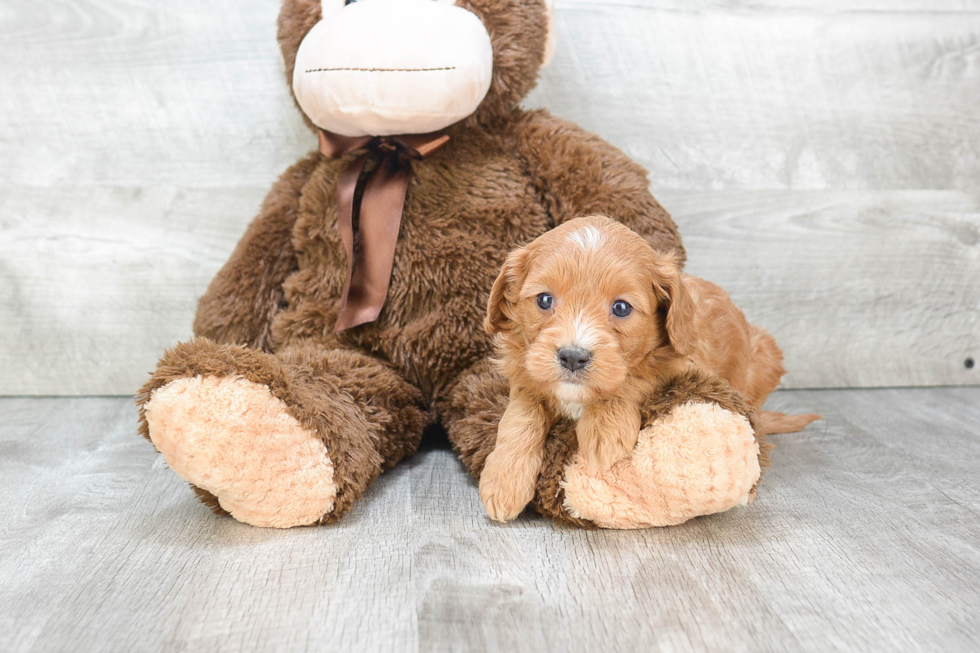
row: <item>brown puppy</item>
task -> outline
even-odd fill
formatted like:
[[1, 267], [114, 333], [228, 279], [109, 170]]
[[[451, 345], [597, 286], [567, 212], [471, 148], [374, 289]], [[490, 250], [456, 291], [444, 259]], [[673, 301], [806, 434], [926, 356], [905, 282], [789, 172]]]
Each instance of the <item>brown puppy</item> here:
[[[655, 251], [641, 236], [606, 216], [574, 219], [548, 232], [509, 256], [491, 291], [485, 329], [497, 337], [498, 357], [511, 386], [510, 402], [499, 424], [496, 446], [488, 458], [480, 483], [481, 499], [493, 520], [514, 519], [533, 497], [534, 483], [542, 462], [546, 433], [561, 416], [575, 420], [579, 450], [587, 463], [604, 470], [635, 447], [641, 424], [639, 404], [657, 388], [658, 380], [693, 367], [724, 379], [759, 409], [784, 374], [782, 355], [773, 338], [761, 328], [750, 324], [722, 289], [706, 280], [681, 274], [678, 256]], [[763, 413], [763, 431], [788, 432], [800, 429], [819, 416]]]

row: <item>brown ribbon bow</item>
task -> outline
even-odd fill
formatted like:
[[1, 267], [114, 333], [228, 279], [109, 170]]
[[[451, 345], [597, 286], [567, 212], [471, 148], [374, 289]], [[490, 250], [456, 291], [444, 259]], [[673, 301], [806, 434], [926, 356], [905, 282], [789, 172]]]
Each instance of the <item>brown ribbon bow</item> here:
[[[341, 172], [338, 182], [338, 227], [347, 255], [348, 264], [347, 277], [340, 304], [340, 312], [334, 328], [335, 333], [376, 320], [385, 302], [392, 272], [394, 256], [410, 175], [411, 161], [423, 159], [446, 143], [450, 136], [438, 133], [377, 137], [347, 137], [319, 130], [319, 149], [327, 158], [338, 158], [359, 149], [367, 150]], [[365, 168], [372, 160], [375, 166], [365, 173]], [[355, 214], [355, 200], [359, 196], [360, 200]]]

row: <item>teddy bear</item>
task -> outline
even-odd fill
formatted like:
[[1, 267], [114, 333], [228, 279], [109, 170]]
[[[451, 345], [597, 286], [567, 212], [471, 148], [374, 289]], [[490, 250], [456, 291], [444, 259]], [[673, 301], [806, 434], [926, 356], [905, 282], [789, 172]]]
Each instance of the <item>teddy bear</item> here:
[[[378, 476], [416, 450], [427, 427], [443, 427], [466, 468], [477, 478], [493, 445], [510, 388], [491, 358], [494, 347], [482, 324], [490, 288], [510, 251], [574, 217], [603, 213], [629, 226], [657, 249], [684, 253], [675, 223], [649, 192], [646, 171], [613, 146], [544, 110], [527, 111], [519, 107], [554, 47], [551, 0], [282, 0], [277, 35], [294, 98], [320, 147], [288, 169], [274, 185], [244, 235], [199, 302], [192, 339], [169, 349], [137, 396], [140, 431], [209, 508], [254, 526], [283, 528], [335, 522], [348, 512]], [[672, 524], [734, 507], [752, 498], [768, 455], [753, 407], [721, 380], [692, 372], [668, 379], [642, 411], [642, 430], [634, 451], [610, 470], [594, 470], [577, 457], [573, 425], [559, 422], [550, 433], [532, 507], [555, 521], [585, 527], [634, 528]]]

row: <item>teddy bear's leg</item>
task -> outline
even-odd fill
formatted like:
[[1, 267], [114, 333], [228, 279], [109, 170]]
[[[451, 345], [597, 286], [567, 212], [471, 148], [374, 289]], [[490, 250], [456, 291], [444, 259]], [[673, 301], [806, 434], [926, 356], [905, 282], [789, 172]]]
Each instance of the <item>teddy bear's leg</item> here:
[[[716, 513], [744, 503], [752, 497], [763, 466], [768, 464], [768, 445], [762, 442], [754, 427], [754, 411], [741, 396], [722, 381], [695, 374], [686, 374], [669, 381], [652, 401], [643, 407], [643, 428], [632, 454], [601, 473], [587, 468], [578, 454], [574, 424], [561, 420], [548, 436], [545, 458], [532, 506], [539, 512], [560, 522], [587, 527], [636, 528], [677, 524], [699, 515]], [[477, 364], [461, 376], [440, 408], [451, 440], [471, 473], [478, 479], [487, 455], [494, 449], [497, 424], [508, 400], [508, 383], [489, 361]]]
[[205, 503], [242, 521], [256, 526], [287, 527], [335, 521], [348, 510], [381, 471], [389, 468], [416, 449], [428, 419], [421, 394], [387, 365], [361, 352], [304, 346], [273, 355], [235, 345], [220, 345], [206, 339], [196, 339], [169, 350], [139, 395], [141, 433], [154, 443], [174, 471], [190, 483]]

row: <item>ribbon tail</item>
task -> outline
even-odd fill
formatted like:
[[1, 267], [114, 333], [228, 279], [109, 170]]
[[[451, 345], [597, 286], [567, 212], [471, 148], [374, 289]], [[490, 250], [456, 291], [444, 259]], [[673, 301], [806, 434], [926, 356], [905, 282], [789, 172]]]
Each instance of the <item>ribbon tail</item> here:
[[449, 136], [443, 133], [432, 133], [412, 135], [405, 135], [394, 137], [408, 152], [412, 153], [411, 158], [425, 158], [443, 146], [450, 140]]
[[337, 185], [337, 226], [347, 257], [347, 272], [345, 278], [345, 284], [341, 295], [340, 306], [342, 312], [346, 305], [355, 263], [355, 256], [353, 222], [353, 212], [354, 202], [361, 174], [371, 155], [365, 154], [354, 161], [340, 173]]
[[328, 158], [338, 158], [357, 149], [364, 147], [372, 140], [372, 137], [348, 137], [333, 133], [320, 129], [318, 132], [318, 139], [319, 151]]
[[341, 310], [334, 328], [336, 332], [376, 320], [385, 303], [393, 266], [395, 248], [399, 232], [406, 194], [410, 177], [410, 166], [393, 154], [381, 160], [366, 182], [359, 209], [358, 234], [354, 258], [356, 262], [350, 275]]

